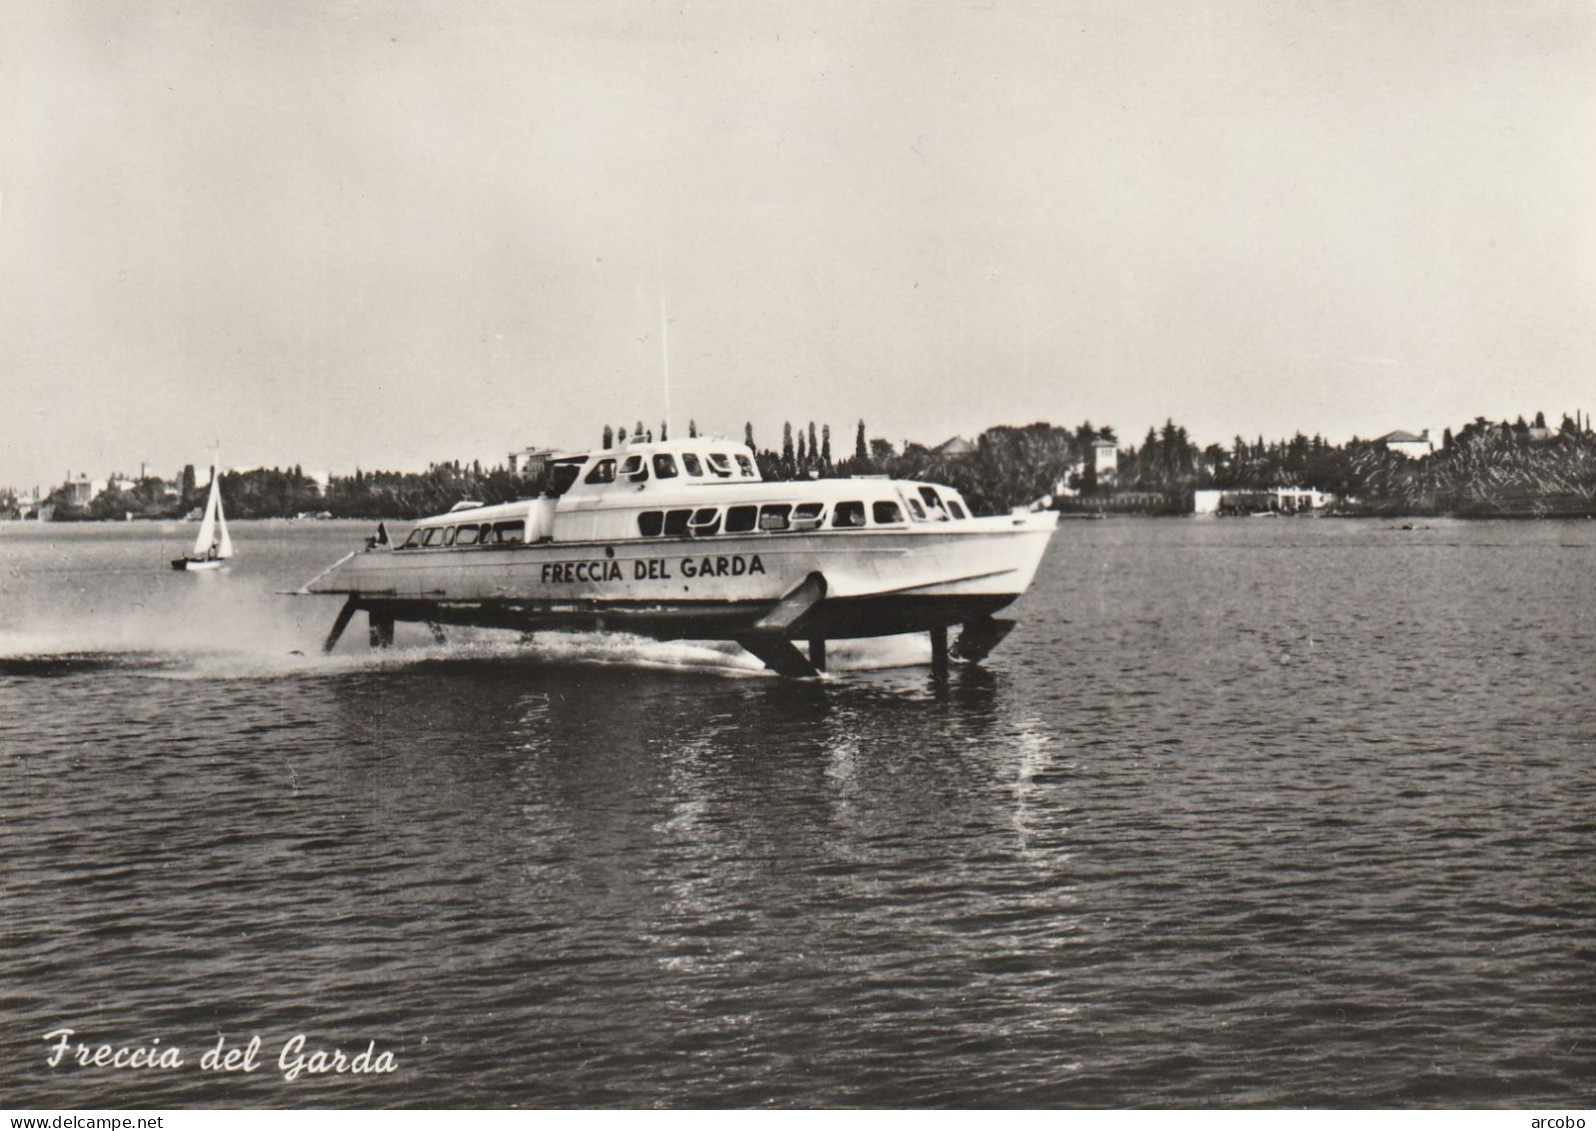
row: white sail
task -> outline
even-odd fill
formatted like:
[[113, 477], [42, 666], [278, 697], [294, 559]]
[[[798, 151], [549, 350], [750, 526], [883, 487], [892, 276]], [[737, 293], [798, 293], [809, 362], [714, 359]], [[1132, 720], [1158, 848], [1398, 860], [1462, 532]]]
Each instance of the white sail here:
[[196, 538], [191, 556], [196, 559], [203, 559], [209, 556], [214, 537], [220, 503], [218, 476], [213, 467], [208, 498], [201, 526]]
[[224, 513], [219, 489], [216, 493], [216, 517], [219, 533], [217, 557], [222, 560], [230, 559], [234, 552]]

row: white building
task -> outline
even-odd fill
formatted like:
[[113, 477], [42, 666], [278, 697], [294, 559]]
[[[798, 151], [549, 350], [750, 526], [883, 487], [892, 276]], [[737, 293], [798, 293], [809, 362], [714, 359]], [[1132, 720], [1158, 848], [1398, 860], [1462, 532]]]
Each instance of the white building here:
[[1118, 444], [1116, 440], [1099, 438], [1091, 442], [1091, 451], [1089, 457], [1076, 460], [1069, 465], [1064, 478], [1054, 483], [1054, 495], [1074, 496], [1080, 493], [1072, 484], [1084, 480], [1089, 461], [1098, 487], [1112, 486], [1117, 475]]
[[57, 492], [64, 495], [68, 504], [72, 506], [82, 506], [86, 505], [105, 491], [107, 484], [107, 480], [91, 480], [85, 475], [72, 476], [69, 474], [67, 481]]
[[1092, 457], [1095, 471], [1099, 484], [1111, 481], [1117, 473], [1117, 463], [1118, 445], [1116, 440], [1100, 438], [1092, 442]]
[[547, 460], [556, 453], [551, 449], [542, 449], [529, 447], [516, 452], [510, 453], [508, 457], [510, 472], [522, 478], [535, 478], [542, 475], [547, 465]]
[[1394, 431], [1378, 438], [1376, 442], [1384, 445], [1388, 450], [1409, 458], [1422, 458], [1431, 454], [1434, 449], [1428, 428], [1416, 436], [1406, 431]]
[[1218, 513], [1226, 491], [1214, 489], [1198, 489], [1193, 492], [1194, 496], [1194, 513], [1198, 515], [1214, 515]]
[[957, 458], [969, 455], [975, 451], [975, 445], [961, 436], [955, 436], [932, 449], [933, 454], [946, 458]]
[[1304, 513], [1323, 509], [1334, 499], [1331, 495], [1311, 487], [1279, 486], [1254, 490], [1230, 490], [1202, 489], [1194, 491], [1194, 513], [1198, 515], [1214, 515], [1227, 512], [1240, 512], [1271, 511], [1287, 513]]

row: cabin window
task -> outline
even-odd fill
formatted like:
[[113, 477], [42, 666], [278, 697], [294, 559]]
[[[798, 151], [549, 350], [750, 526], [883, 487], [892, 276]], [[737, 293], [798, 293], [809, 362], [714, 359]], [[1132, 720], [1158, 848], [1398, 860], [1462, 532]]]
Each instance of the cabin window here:
[[663, 479], [677, 477], [679, 473], [674, 456], [668, 453], [658, 453], [653, 456], [653, 466], [656, 477]]
[[620, 474], [633, 482], [641, 483], [648, 479], [648, 468], [643, 456], [639, 454], [634, 454], [627, 457], [620, 469]]
[[735, 457], [738, 466], [744, 476], [751, 478], [757, 478], [758, 474], [752, 459], [746, 455], [738, 452]]
[[918, 500], [911, 496], [906, 499], [911, 514], [916, 521], [924, 521], [927, 517], [924, 509]]
[[476, 524], [459, 527], [455, 542], [455, 546], [470, 546], [478, 542], [480, 532]]
[[561, 461], [553, 464], [549, 473], [546, 493], [555, 497], [563, 495], [575, 482], [580, 473], [580, 464], [572, 461]]
[[688, 509], [666, 511], [664, 523], [664, 535], [675, 537], [685, 536], [688, 531], [689, 520], [693, 512]]
[[954, 499], [948, 499], [948, 506], [951, 516], [955, 519], [963, 519], [968, 517], [966, 512], [959, 502]]
[[448, 527], [444, 533], [442, 543], [445, 547], [453, 545], [456, 539], [457, 527]]
[[699, 508], [693, 514], [689, 522], [689, 532], [695, 536], [706, 536], [715, 534], [719, 530], [720, 520], [720, 513], [718, 508]]
[[506, 544], [519, 544], [525, 541], [525, 524], [523, 520], [512, 520], [495, 523], [492, 527], [495, 542]]
[[903, 513], [897, 502], [889, 500], [873, 501], [872, 508], [872, 518], [874, 523], [881, 525], [901, 524], [904, 520]]
[[646, 537], [657, 537], [662, 533], [664, 517], [663, 512], [657, 511], [646, 511], [639, 514], [638, 519], [638, 526], [640, 534]]
[[811, 530], [819, 528], [822, 524], [822, 514], [825, 504], [817, 502], [808, 502], [797, 505], [794, 509], [792, 517], [792, 527], [796, 530]]
[[612, 483], [616, 476], [616, 460], [607, 458], [599, 460], [585, 477], [584, 482], [590, 484], [601, 484]]
[[760, 508], [758, 527], [761, 531], [777, 532], [789, 529], [789, 518], [792, 508], [790, 504], [767, 504]]
[[424, 547], [430, 547], [439, 543], [441, 538], [442, 530], [436, 526], [425, 530], [421, 544]]
[[750, 505], [729, 507], [726, 512], [725, 529], [726, 533], [742, 533], [749, 532], [755, 529], [758, 513], [757, 508]]
[[708, 455], [710, 467], [713, 473], [718, 477], [729, 478], [734, 474], [730, 459], [725, 453], [713, 452]]
[[420, 546], [424, 533], [423, 529], [417, 528], [410, 533], [405, 542], [400, 548], [405, 549], [415, 548]]
[[832, 527], [862, 527], [866, 524], [865, 509], [862, 501], [847, 501], [838, 503], [833, 507]]
[[692, 477], [702, 477], [704, 473], [702, 464], [697, 454], [690, 452], [682, 452], [681, 461], [686, 474]]
[[924, 501], [929, 512], [940, 520], [948, 519], [948, 513], [943, 504], [942, 500], [934, 488], [923, 486], [918, 489], [921, 497]]

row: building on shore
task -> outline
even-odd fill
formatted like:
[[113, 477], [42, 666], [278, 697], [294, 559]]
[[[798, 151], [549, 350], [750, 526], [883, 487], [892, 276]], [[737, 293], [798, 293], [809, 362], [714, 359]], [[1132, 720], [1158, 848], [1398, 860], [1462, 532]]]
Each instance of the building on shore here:
[[1057, 495], [1052, 506], [1062, 514], [1104, 517], [1111, 515], [1136, 515], [1151, 516], [1177, 515], [1189, 513], [1186, 496], [1180, 491], [1146, 490], [1115, 488], [1086, 494], [1068, 493]]
[[1084, 490], [1088, 491], [1112, 487], [1117, 478], [1118, 440], [1100, 436], [1091, 442], [1089, 452], [1083, 457], [1072, 462], [1067, 469], [1064, 477], [1055, 483], [1054, 495], [1064, 497], [1079, 495]]
[[1434, 445], [1430, 438], [1429, 430], [1425, 429], [1417, 435], [1401, 430], [1391, 432], [1378, 438], [1375, 442], [1383, 445], [1390, 451], [1414, 459], [1426, 457], [1434, 452]]
[[511, 473], [523, 479], [538, 479], [546, 472], [549, 459], [556, 454], [552, 449], [529, 447], [519, 451], [510, 453], [508, 457], [508, 462]]
[[944, 458], [953, 459], [968, 456], [976, 450], [975, 445], [961, 436], [955, 436], [931, 449], [932, 454]]
[[0, 520], [18, 521], [37, 519], [42, 499], [40, 489], [36, 487], [30, 490], [17, 491], [10, 488], [0, 490]]
[[1118, 444], [1116, 440], [1104, 437], [1100, 437], [1092, 442], [1091, 456], [1098, 483], [1105, 484], [1113, 482], [1117, 472]]
[[1265, 513], [1298, 514], [1322, 511], [1334, 501], [1334, 497], [1315, 488], [1307, 487], [1278, 486], [1264, 489], [1203, 489], [1195, 491], [1193, 513], [1200, 515], [1227, 515]]
[[65, 483], [55, 491], [55, 496], [59, 502], [75, 507], [87, 506], [92, 500], [105, 491], [108, 485], [108, 480], [92, 480], [86, 475], [72, 476], [69, 472]]

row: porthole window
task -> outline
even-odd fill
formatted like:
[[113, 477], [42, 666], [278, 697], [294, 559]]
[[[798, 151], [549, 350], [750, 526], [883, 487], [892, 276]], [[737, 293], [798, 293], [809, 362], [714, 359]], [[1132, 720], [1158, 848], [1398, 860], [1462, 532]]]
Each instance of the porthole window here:
[[726, 533], [742, 533], [754, 531], [758, 515], [757, 507], [749, 505], [729, 507], [726, 512], [725, 529]]
[[673, 478], [679, 475], [675, 457], [668, 453], [658, 453], [653, 456], [653, 466], [655, 477], [662, 479]]
[[681, 456], [682, 467], [687, 475], [693, 477], [702, 477], [704, 473], [702, 464], [697, 454], [690, 452], [683, 452]]
[[688, 530], [688, 522], [693, 512], [688, 509], [666, 511], [664, 522], [664, 535], [674, 537], [686, 536]]
[[646, 511], [639, 514], [638, 519], [638, 526], [640, 534], [646, 537], [657, 537], [662, 533], [664, 518], [663, 511]]

